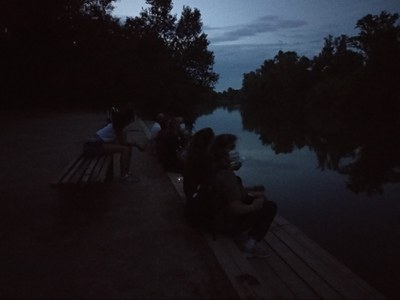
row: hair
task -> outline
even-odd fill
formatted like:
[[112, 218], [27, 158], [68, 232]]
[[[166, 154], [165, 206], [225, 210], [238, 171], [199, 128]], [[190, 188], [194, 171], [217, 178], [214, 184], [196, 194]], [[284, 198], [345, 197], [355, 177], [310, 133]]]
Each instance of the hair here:
[[166, 129], [170, 134], [178, 134], [179, 132], [179, 127], [181, 123], [182, 123], [180, 118], [178, 117], [173, 117], [175, 118], [171, 118], [168, 123]]
[[196, 132], [193, 136], [190, 142], [188, 153], [188, 157], [200, 153], [207, 151], [214, 141], [215, 135], [213, 131], [210, 127], [206, 127]]
[[113, 127], [116, 132], [120, 132], [132, 121], [134, 117], [134, 113], [133, 110], [125, 110], [127, 111], [120, 112], [116, 112], [113, 117], [112, 122]]
[[160, 124], [161, 128], [166, 128], [168, 120], [168, 119], [164, 113], [158, 113], [155, 119], [156, 122]]
[[215, 135], [212, 129], [207, 127], [196, 132], [193, 136], [190, 142], [184, 172], [184, 188], [185, 194], [190, 194], [196, 186], [200, 183], [204, 181], [208, 178], [212, 168], [212, 157], [209, 151], [209, 149], [212, 144], [214, 140]]
[[211, 154], [213, 155], [214, 161], [214, 167], [217, 168], [229, 168], [230, 159], [229, 156], [229, 151], [235, 149], [236, 146], [237, 136], [236, 136], [232, 134], [220, 134], [215, 137], [213, 144], [211, 148]]

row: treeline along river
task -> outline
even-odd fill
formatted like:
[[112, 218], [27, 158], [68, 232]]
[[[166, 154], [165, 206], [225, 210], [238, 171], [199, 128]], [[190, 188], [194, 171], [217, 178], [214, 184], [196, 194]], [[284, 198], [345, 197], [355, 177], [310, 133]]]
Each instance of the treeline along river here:
[[[400, 185], [395, 176], [399, 171], [398, 166], [388, 166], [385, 160], [385, 149], [372, 155], [364, 155], [365, 145], [355, 145], [351, 156], [348, 151], [342, 151], [341, 147], [349, 147], [341, 144], [326, 146], [331, 152], [323, 151], [311, 140], [296, 146], [292, 141], [296, 137], [278, 136], [268, 139], [265, 132], [272, 136], [275, 134], [271, 128], [260, 129], [261, 135], [244, 129], [241, 110], [237, 109], [216, 108], [211, 114], [199, 116], [194, 125], [194, 131], [206, 127], [211, 127], [217, 133], [232, 133], [238, 136], [238, 149], [244, 161], [243, 166], [238, 172], [246, 185], [263, 184], [266, 188], [267, 196], [278, 204], [278, 213], [302, 230], [311, 238], [371, 284], [389, 297], [399, 298], [400, 292], [397, 286], [400, 281], [400, 210]], [[322, 145], [326, 141], [321, 137], [316, 141]], [[386, 164], [384, 173], [381, 164]], [[399, 141], [390, 141], [393, 145]], [[336, 153], [348, 153], [341, 156]], [[389, 170], [395, 174], [388, 174]]]

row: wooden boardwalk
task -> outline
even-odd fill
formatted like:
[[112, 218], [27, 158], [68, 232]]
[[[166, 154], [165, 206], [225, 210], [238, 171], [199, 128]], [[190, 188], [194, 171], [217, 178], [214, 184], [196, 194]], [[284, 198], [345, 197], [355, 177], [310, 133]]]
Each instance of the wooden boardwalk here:
[[[275, 219], [271, 229], [262, 243], [263, 247], [267, 248], [272, 255], [267, 258], [248, 258], [238, 248], [231, 238], [219, 234], [215, 240], [210, 235], [205, 234], [206, 240], [236, 291], [240, 299], [386, 299], [383, 295], [355, 274], [348, 268], [319, 246], [298, 229], [279, 215]], [[172, 183], [183, 202], [184, 198], [182, 183], [179, 174], [168, 173]], [[142, 123], [146, 134], [147, 127]]]

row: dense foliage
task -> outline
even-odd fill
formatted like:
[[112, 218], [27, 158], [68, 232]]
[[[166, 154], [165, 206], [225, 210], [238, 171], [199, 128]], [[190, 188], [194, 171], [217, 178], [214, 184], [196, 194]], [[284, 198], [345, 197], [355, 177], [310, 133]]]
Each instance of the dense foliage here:
[[213, 72], [214, 56], [207, 48], [209, 43], [206, 36], [202, 31], [201, 15], [199, 10], [185, 6], [179, 18], [171, 14], [172, 0], [147, 0], [148, 8], [142, 10], [139, 16], [122, 21], [112, 15], [114, 0], [43, 0], [39, 1], [21, 0], [3, 2], [0, 12], [0, 42], [2, 46], [0, 57], [3, 100], [3, 107], [9, 107], [31, 109], [37, 107], [103, 107], [112, 104], [121, 104], [128, 103], [138, 108], [163, 111], [183, 110], [199, 101], [201, 95], [212, 90], [218, 76]]

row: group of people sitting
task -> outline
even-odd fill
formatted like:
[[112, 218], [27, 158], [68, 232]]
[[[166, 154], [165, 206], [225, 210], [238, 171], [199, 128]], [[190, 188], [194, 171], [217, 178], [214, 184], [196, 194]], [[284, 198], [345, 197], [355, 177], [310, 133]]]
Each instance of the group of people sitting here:
[[232, 134], [223, 134], [215, 135], [211, 127], [204, 128], [191, 135], [185, 129], [182, 118], [167, 119], [164, 114], [159, 114], [151, 131], [156, 153], [164, 168], [168, 171], [183, 173], [183, 186], [186, 199], [185, 204], [185, 213], [186, 219], [189, 224], [212, 232], [232, 235], [242, 251], [257, 256], [268, 256], [267, 252], [259, 243], [267, 233], [276, 214], [277, 206], [274, 202], [267, 200], [263, 186], [257, 186], [249, 188], [244, 187], [241, 178], [234, 173], [242, 166], [236, 147], [237, 137]]
[[182, 173], [184, 168], [186, 151], [190, 137], [190, 133], [186, 129], [183, 117], [167, 117], [164, 113], [160, 113], [156, 116], [156, 120], [150, 130], [151, 134], [151, 142], [153, 151], [166, 171], [173, 172]]
[[[257, 243], [262, 240], [267, 233], [276, 214], [277, 207], [274, 202], [267, 200], [264, 188], [260, 186], [245, 188], [240, 177], [234, 173], [242, 166], [236, 148], [237, 137], [232, 134], [223, 134], [215, 135], [211, 127], [203, 128], [192, 135], [186, 130], [183, 117], [168, 118], [163, 114], [159, 114], [151, 130], [153, 149], [166, 171], [183, 173], [183, 186], [186, 199], [185, 206], [185, 213], [186, 219], [189, 224], [212, 232], [232, 235], [238, 244], [240, 249], [255, 256], [268, 256], [266, 250]], [[125, 128], [135, 119], [132, 111], [115, 111], [110, 118], [110, 122], [105, 126], [97, 131], [92, 139], [84, 144], [84, 155], [101, 155], [107, 153], [121, 153], [121, 179], [125, 181], [134, 181], [129, 169], [132, 152], [132, 146], [140, 146], [127, 140]]]

